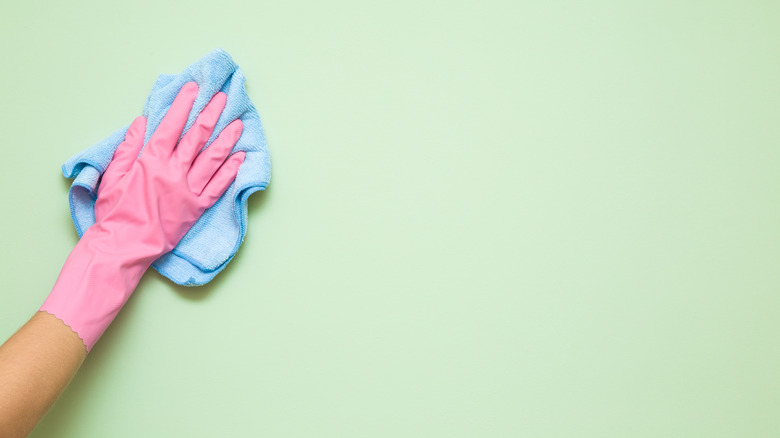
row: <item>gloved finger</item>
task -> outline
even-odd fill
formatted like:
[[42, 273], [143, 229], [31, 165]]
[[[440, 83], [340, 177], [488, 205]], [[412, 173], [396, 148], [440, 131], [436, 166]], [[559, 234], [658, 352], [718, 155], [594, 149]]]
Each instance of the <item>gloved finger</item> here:
[[213, 96], [211, 100], [199, 115], [193, 125], [185, 134], [176, 148], [175, 152], [177, 159], [189, 167], [198, 154], [208, 141], [225, 106], [227, 98], [226, 93], [219, 92]]
[[143, 153], [148, 152], [160, 157], [169, 158], [178, 142], [186, 123], [193, 105], [198, 93], [198, 85], [194, 82], [188, 82], [181, 89], [161, 122], [156, 129]]
[[190, 189], [195, 193], [201, 193], [220, 167], [224, 162], [239, 139], [243, 130], [243, 124], [241, 120], [237, 119], [229, 124], [212, 143], [209, 147], [200, 153], [196, 158], [187, 176]]
[[127, 131], [123, 142], [119, 144], [113, 155], [112, 159], [102, 176], [100, 185], [98, 189], [98, 195], [106, 188], [112, 186], [128, 172], [135, 162], [143, 146], [143, 140], [145, 135], [147, 119], [143, 116], [139, 116], [132, 122]]
[[241, 165], [245, 161], [246, 152], [240, 151], [230, 156], [217, 171], [208, 183], [200, 195], [200, 199], [210, 207], [222, 196], [235, 179]]

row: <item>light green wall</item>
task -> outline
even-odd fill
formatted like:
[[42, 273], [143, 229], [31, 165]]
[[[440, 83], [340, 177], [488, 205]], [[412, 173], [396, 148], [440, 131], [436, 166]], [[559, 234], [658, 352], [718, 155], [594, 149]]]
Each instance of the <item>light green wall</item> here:
[[151, 271], [33, 437], [372, 437], [632, 437], [777, 437], [780, 432], [780, 130], [780, 4], [775, 1], [499, 1], [171, 2], [0, 2], [0, 129], [1, 166], [0, 337], [8, 337], [44, 300], [77, 237], [68, 217], [67, 182], [58, 171], [65, 160], [138, 116], [158, 73], [176, 73], [217, 46], [228, 50], [246, 74], [248, 90], [264, 122], [274, 167], [270, 189], [251, 197], [248, 237], [235, 260], [212, 284], [195, 290], [178, 287]]

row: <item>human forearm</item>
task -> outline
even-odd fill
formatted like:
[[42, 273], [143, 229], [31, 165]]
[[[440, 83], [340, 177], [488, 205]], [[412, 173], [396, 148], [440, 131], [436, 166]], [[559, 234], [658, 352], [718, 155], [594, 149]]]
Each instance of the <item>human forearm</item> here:
[[0, 437], [26, 437], [66, 387], [77, 371], [87, 354], [85, 346], [80, 337], [60, 320], [48, 313], [39, 311], [22, 327], [0, 347]]

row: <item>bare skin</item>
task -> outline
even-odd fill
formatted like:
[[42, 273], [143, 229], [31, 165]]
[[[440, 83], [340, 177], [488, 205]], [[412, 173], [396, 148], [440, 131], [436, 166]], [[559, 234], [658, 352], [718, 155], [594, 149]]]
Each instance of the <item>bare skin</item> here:
[[29, 434], [67, 386], [83, 362], [87, 354], [86, 348], [79, 336], [60, 320], [45, 311], [37, 311], [34, 316], [0, 347], [0, 437], [16, 438], [25, 437]]

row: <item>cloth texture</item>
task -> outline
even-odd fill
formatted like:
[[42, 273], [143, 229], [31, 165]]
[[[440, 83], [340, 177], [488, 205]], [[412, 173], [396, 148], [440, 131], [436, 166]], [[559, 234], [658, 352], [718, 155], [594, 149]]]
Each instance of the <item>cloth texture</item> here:
[[[145, 146], [165, 115], [182, 86], [191, 80], [198, 84], [199, 91], [182, 136], [189, 130], [198, 115], [214, 95], [222, 90], [227, 96], [226, 106], [207, 144], [206, 149], [230, 122], [238, 118], [243, 121], [243, 133], [231, 153], [245, 150], [246, 156], [235, 180], [220, 199], [202, 215], [173, 250], [157, 259], [151, 266], [163, 275], [178, 284], [186, 286], [202, 285], [214, 278], [234, 257], [246, 234], [247, 200], [252, 193], [266, 188], [270, 181], [270, 158], [262, 125], [259, 116], [244, 87], [245, 79], [241, 70], [225, 50], [217, 49], [208, 54], [177, 75], [161, 74], [158, 78], [147, 98], [142, 114], [148, 119], [144, 142]], [[62, 165], [62, 172], [65, 177], [74, 179], [69, 192], [71, 214], [76, 230], [80, 237], [95, 221], [94, 209], [100, 177], [108, 166], [117, 147], [124, 139], [129, 125], [116, 131], [105, 139], [73, 156]]]

